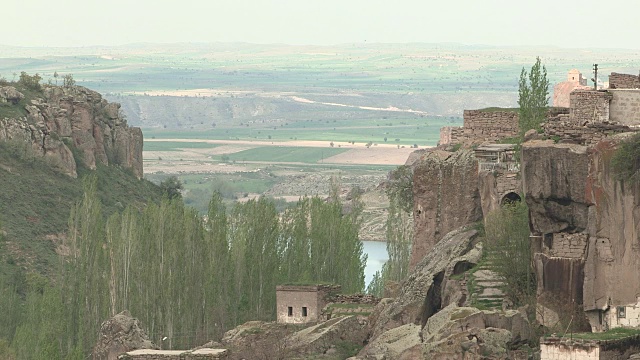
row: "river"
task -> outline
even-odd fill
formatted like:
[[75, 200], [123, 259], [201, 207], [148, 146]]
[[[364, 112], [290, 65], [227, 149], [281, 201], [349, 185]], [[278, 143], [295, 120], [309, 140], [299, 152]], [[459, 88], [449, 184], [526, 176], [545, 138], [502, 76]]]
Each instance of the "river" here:
[[362, 241], [363, 245], [363, 253], [368, 255], [368, 257], [365, 269], [365, 287], [369, 285], [376, 271], [381, 271], [383, 264], [387, 261], [388, 257], [388, 253], [386, 247], [386, 242], [372, 241]]

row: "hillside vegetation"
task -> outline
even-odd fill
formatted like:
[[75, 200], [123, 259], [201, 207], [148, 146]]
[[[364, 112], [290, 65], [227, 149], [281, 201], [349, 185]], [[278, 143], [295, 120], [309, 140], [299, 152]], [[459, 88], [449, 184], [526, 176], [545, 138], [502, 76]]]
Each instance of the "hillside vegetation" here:
[[7, 142], [0, 142], [0, 183], [2, 187], [0, 194], [0, 218], [2, 230], [5, 234], [5, 242], [1, 244], [0, 259], [0, 274], [8, 275], [16, 280], [16, 286], [23, 286], [24, 273], [36, 272], [47, 275], [56, 263], [56, 251], [66, 251], [59, 246], [66, 233], [71, 207], [82, 198], [82, 181], [88, 175], [95, 174], [97, 178], [97, 195], [104, 205], [106, 215], [130, 205], [139, 208], [150, 202], [158, 202], [162, 195], [160, 188], [149, 181], [137, 179], [132, 173], [115, 166], [108, 167], [99, 165], [95, 171], [89, 170], [77, 158], [78, 178], [72, 178], [57, 171], [41, 158], [33, 155], [24, 145]]

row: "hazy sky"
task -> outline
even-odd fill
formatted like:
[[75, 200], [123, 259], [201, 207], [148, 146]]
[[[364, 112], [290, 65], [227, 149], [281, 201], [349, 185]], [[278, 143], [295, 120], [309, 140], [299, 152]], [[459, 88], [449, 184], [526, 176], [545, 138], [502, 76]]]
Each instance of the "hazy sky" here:
[[3, 2], [1, 15], [3, 28], [0, 44], [27, 46], [68, 46], [117, 45], [138, 42], [248, 42], [252, 43], [325, 44], [376, 42], [455, 42], [467, 44], [508, 45], [555, 45], [563, 47], [614, 47], [640, 49], [640, 17], [640, 0], [408, 0], [120, 0], [16, 0]]

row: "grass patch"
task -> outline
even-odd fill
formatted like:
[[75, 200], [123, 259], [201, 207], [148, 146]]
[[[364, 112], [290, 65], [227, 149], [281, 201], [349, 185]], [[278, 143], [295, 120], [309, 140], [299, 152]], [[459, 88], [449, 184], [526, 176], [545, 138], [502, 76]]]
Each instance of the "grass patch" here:
[[151, 201], [158, 201], [161, 197], [160, 188], [147, 181], [137, 179], [127, 170], [114, 166], [108, 167], [100, 165], [93, 171], [78, 165], [78, 178], [74, 179], [59, 172], [50, 166], [40, 157], [23, 157], [15, 156], [16, 149], [9, 143], [0, 141], [0, 182], [3, 186], [3, 190], [0, 194], [0, 216], [3, 230], [7, 232], [6, 240], [12, 244], [12, 251], [0, 251], [0, 259], [4, 260], [0, 269], [0, 273], [14, 270], [8, 264], [30, 271], [37, 271], [46, 275], [57, 263], [57, 256], [54, 251], [54, 243], [48, 239], [48, 235], [64, 234], [67, 230], [70, 208], [83, 197], [82, 179], [94, 173], [98, 178], [98, 194], [105, 207], [105, 216], [131, 205], [141, 208]]
[[342, 303], [334, 303], [328, 306], [330, 307], [329, 308], [349, 309], [368, 308], [373, 308], [374, 306], [370, 304], [362, 304]]
[[520, 109], [518, 108], [509, 108], [493, 107], [489, 107], [487, 108], [479, 109], [479, 111], [486, 112], [519, 112]]
[[625, 181], [640, 181], [640, 134], [636, 134], [624, 140], [620, 143], [611, 160], [611, 163], [615, 177], [620, 180]]
[[622, 328], [615, 328], [605, 332], [597, 333], [574, 333], [570, 336], [577, 339], [592, 340], [613, 340], [620, 339], [632, 336], [636, 336], [640, 335], [640, 329]]
[[473, 309], [457, 309], [451, 314], [450, 319], [453, 321], [465, 318], [478, 312]]
[[24, 98], [15, 105], [11, 104], [0, 104], [0, 118], [15, 118], [26, 117], [28, 113], [25, 108], [25, 106], [30, 105], [32, 100], [43, 97], [43, 93], [42, 90], [36, 90], [28, 88], [21, 84], [17, 82], [10, 82], [7, 86], [12, 86], [16, 88], [16, 90], [23, 94]]

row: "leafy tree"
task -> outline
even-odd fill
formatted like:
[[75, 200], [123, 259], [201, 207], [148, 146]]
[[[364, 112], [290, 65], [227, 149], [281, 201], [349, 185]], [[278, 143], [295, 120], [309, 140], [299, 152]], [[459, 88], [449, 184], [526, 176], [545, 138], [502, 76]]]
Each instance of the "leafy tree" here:
[[160, 186], [163, 192], [167, 195], [169, 199], [181, 198], [181, 191], [183, 188], [181, 181], [175, 176], [171, 176], [161, 182]]
[[20, 75], [18, 82], [20, 84], [32, 90], [38, 91], [42, 90], [41, 89], [40, 81], [42, 80], [41, 76], [37, 73], [35, 75], [31, 76], [27, 74], [27, 73], [23, 71]]
[[403, 165], [390, 172], [386, 190], [387, 195], [392, 203], [395, 200], [398, 207], [407, 213], [413, 213], [413, 171], [411, 167], [406, 165]]
[[63, 86], [69, 88], [73, 87], [76, 85], [76, 81], [74, 79], [72, 74], [67, 74], [63, 76]]
[[520, 76], [519, 83], [519, 123], [521, 135], [531, 129], [540, 130], [540, 127], [545, 118], [549, 101], [549, 82], [547, 78], [547, 71], [545, 66], [541, 64], [541, 59], [537, 57], [536, 62], [532, 67], [528, 74], [523, 66]]
[[535, 278], [532, 273], [532, 255], [529, 236], [530, 232], [529, 225], [529, 211], [525, 202], [514, 202], [503, 206], [488, 215], [485, 222], [486, 249], [491, 262], [491, 269], [500, 275], [505, 283], [505, 294], [517, 305], [524, 305], [530, 303], [531, 298], [535, 296], [536, 291]]
[[612, 158], [611, 163], [616, 178], [620, 180], [631, 181], [640, 181], [640, 134], [636, 134], [626, 139], [620, 143]]

